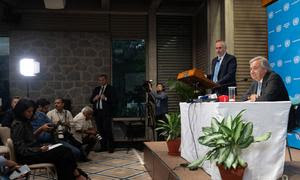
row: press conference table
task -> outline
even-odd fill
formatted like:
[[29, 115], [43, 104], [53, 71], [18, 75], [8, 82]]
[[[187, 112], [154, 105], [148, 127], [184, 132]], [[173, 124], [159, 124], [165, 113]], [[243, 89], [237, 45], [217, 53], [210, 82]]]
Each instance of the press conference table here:
[[[231, 115], [234, 116], [242, 110], [246, 109], [243, 116], [245, 120], [253, 122], [253, 133], [255, 137], [267, 132], [273, 132], [271, 137], [267, 142], [254, 143], [242, 152], [242, 158], [249, 164], [244, 175], [244, 180], [273, 180], [281, 177], [284, 168], [286, 139], [286, 131], [287, 127], [289, 110], [291, 105], [290, 101], [282, 101], [280, 102], [225, 102], [189, 103], [180, 103], [181, 121], [181, 157], [190, 162], [204, 156], [209, 149], [208, 147], [199, 144], [197, 139], [202, 135], [202, 127], [210, 126], [211, 118], [214, 117]], [[210, 161], [206, 161], [203, 166], [204, 170], [211, 175], [212, 179], [221, 180], [218, 169], [214, 163], [210, 163]]]

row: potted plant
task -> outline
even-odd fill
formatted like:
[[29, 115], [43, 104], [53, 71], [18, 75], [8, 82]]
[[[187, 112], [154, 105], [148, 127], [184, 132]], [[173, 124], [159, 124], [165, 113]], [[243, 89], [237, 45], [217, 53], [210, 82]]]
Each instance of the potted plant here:
[[159, 132], [159, 135], [161, 135], [165, 137], [168, 148], [168, 154], [177, 156], [180, 155], [179, 149], [181, 140], [180, 141], [181, 127], [180, 114], [178, 113], [170, 113], [165, 115], [166, 117], [166, 121], [162, 120], [158, 120], [157, 128], [155, 130]]
[[198, 142], [203, 145], [213, 148], [206, 153], [204, 157], [194, 161], [188, 165], [188, 168], [193, 169], [203, 166], [204, 161], [209, 160], [216, 163], [219, 169], [221, 176], [223, 180], [229, 179], [231, 180], [238, 179], [242, 180], [245, 168], [247, 167], [247, 163], [241, 158], [242, 149], [249, 147], [252, 143], [264, 141], [268, 140], [271, 136], [271, 132], [264, 133], [264, 134], [258, 137], [253, 136], [253, 122], [246, 122], [242, 117], [242, 115], [245, 110], [241, 110], [235, 117], [229, 116], [219, 121], [217, 118], [212, 118], [211, 125], [210, 127], [202, 127], [203, 135], [199, 137]]
[[178, 96], [180, 101], [187, 101], [196, 97], [195, 93], [194, 92], [194, 88], [191, 86], [187, 84], [180, 81], [174, 80], [170, 80], [166, 83], [168, 83], [169, 90], [174, 90]]

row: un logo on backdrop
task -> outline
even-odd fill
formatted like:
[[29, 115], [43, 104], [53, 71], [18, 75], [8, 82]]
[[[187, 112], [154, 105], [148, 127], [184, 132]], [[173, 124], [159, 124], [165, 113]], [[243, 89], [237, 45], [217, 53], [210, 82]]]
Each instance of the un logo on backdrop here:
[[298, 64], [300, 60], [300, 57], [298, 56], [296, 56], [293, 58], [294, 64]]
[[291, 76], [286, 76], [285, 78], [286, 84], [290, 84], [292, 81], [292, 80]]
[[274, 16], [274, 12], [272, 10], [268, 15], [269, 19], [272, 19]]
[[286, 39], [284, 43], [286, 48], [288, 48], [289, 47], [291, 43], [289, 39], [287, 39], [287, 41]]
[[283, 61], [281, 59], [277, 61], [277, 65], [278, 67], [282, 67], [283, 63]]
[[289, 3], [285, 3], [283, 7], [284, 12], [285, 11], [288, 11], [290, 7]]
[[274, 52], [275, 48], [275, 46], [274, 45], [270, 45], [270, 49], [269, 47], [270, 51], [270, 52]]
[[275, 67], [275, 63], [273, 62], [271, 63], [270, 64], [271, 68], [273, 69]]
[[277, 25], [276, 30], [276, 32], [281, 32], [282, 26], [281, 25]]
[[299, 17], [295, 17], [293, 20], [293, 25], [296, 26], [299, 24]]

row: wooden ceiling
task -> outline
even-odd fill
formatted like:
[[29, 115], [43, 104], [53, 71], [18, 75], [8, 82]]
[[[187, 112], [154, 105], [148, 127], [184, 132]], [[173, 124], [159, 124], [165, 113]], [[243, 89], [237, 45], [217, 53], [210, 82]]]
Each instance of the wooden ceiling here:
[[23, 12], [30, 11], [43, 11], [47, 12], [56, 11], [75, 11], [86, 12], [84, 11], [93, 12], [104, 12], [108, 13], [115, 12], [147, 12], [151, 9], [159, 13], [167, 13], [190, 14], [194, 14], [199, 8], [206, 0], [66, 0], [66, 5], [65, 9], [61, 10], [51, 10], [45, 9], [44, 0], [0, 0], [1, 3], [12, 8], [15, 11]]

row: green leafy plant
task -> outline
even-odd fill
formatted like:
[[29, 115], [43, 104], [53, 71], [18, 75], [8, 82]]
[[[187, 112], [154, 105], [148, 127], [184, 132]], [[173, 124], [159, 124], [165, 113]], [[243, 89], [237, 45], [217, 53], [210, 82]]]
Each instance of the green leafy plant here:
[[264, 141], [268, 140], [271, 136], [271, 132], [264, 133], [264, 134], [258, 137], [253, 136], [253, 122], [246, 122], [242, 117], [242, 115], [245, 110], [241, 110], [235, 117], [229, 116], [225, 118], [225, 117], [220, 121], [216, 118], [212, 118], [211, 125], [210, 127], [203, 127], [202, 130], [204, 135], [198, 138], [198, 142], [201, 144], [213, 148], [206, 153], [204, 157], [194, 161], [188, 165], [188, 168], [195, 169], [203, 165], [204, 161], [209, 160], [216, 162], [218, 164], [223, 164], [225, 168], [235, 168], [238, 166], [246, 167], [246, 163], [241, 157], [241, 153], [242, 149], [249, 147], [252, 143]]
[[159, 131], [161, 131], [160, 135], [165, 136], [167, 141], [177, 139], [175, 138], [180, 137], [181, 131], [181, 127], [180, 114], [178, 113], [173, 113], [165, 114], [167, 121], [159, 120], [157, 125], [158, 127], [154, 130]]
[[189, 85], [184, 83], [180, 81], [174, 80], [169, 80], [167, 83], [170, 90], [174, 90], [179, 97], [180, 101], [186, 101], [190, 99], [193, 99], [195, 97], [194, 88]]

